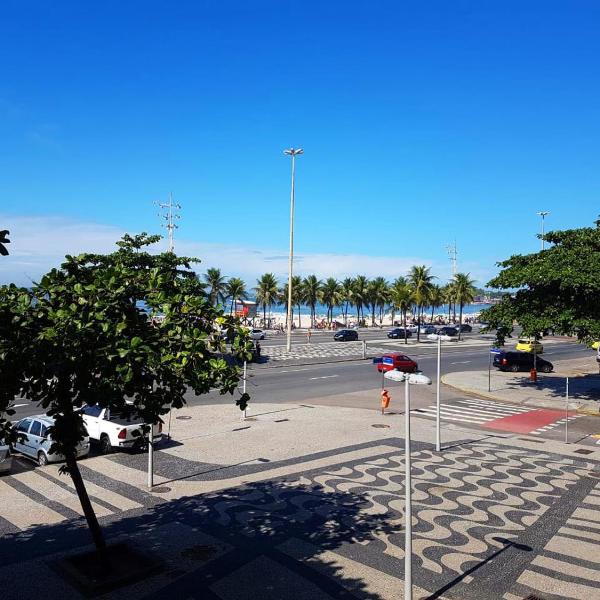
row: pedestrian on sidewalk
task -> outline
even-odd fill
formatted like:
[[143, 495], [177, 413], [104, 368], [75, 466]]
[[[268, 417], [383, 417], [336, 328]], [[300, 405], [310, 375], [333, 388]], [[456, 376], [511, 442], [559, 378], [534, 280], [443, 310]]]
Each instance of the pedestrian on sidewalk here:
[[311, 341], [311, 336], [312, 334], [310, 328], [309, 328], [307, 332], [307, 341], [309, 345]]

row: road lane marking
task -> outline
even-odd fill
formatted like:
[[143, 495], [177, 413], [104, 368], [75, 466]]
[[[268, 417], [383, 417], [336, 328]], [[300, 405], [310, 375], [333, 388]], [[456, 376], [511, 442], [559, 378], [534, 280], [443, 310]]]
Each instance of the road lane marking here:
[[473, 361], [467, 360], [469, 361], [457, 361], [449, 363], [452, 365], [463, 364], [468, 364], [472, 362]]
[[311, 380], [318, 380], [322, 379], [335, 378], [339, 377], [339, 375], [335, 374], [333, 375], [331, 375], [314, 377], [308, 378]]

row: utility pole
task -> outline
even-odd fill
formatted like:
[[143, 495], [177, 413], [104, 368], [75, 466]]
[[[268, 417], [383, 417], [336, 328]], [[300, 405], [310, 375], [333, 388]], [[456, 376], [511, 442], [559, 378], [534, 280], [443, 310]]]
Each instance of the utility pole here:
[[287, 326], [286, 352], [291, 352], [292, 315], [292, 285], [293, 263], [294, 218], [295, 192], [295, 156], [303, 154], [303, 149], [299, 148], [291, 148], [284, 150], [284, 154], [291, 156], [291, 181], [290, 204], [290, 238], [289, 261], [288, 286]]
[[446, 246], [447, 252], [452, 265], [452, 278], [454, 279], [457, 273], [457, 257], [458, 253], [456, 243], [456, 241], [454, 241], [453, 245]]
[[174, 222], [182, 217], [176, 212], [176, 211], [181, 209], [181, 205], [173, 202], [173, 194], [170, 192], [168, 202], [164, 203], [158, 202], [154, 202], [162, 212], [157, 215], [167, 222], [160, 225], [167, 229], [168, 245], [168, 252], [174, 252], [174, 230], [180, 227]]
[[550, 214], [550, 211], [540, 211], [536, 213], [541, 217], [541, 249], [544, 250], [545, 248], [545, 242], [544, 238], [545, 232], [545, 217]]

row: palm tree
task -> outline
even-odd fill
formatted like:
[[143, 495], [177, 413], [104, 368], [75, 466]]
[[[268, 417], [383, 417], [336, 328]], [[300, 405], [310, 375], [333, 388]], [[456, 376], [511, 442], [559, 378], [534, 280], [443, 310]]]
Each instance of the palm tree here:
[[398, 277], [393, 283], [390, 289], [390, 299], [393, 309], [399, 310], [403, 318], [404, 334], [405, 344], [407, 344], [407, 312], [410, 308], [413, 300], [413, 296], [412, 291], [408, 283], [404, 277]]
[[353, 284], [354, 280], [348, 277], [343, 280], [340, 285], [340, 293], [341, 301], [344, 306], [343, 310], [344, 316], [344, 320], [346, 327], [348, 320], [348, 309], [349, 305], [352, 305], [353, 299]]
[[419, 326], [417, 330], [417, 341], [420, 342], [420, 326], [422, 318], [423, 308], [428, 303], [433, 283], [432, 283], [434, 276], [430, 274], [430, 269], [424, 265], [419, 266], [413, 266], [410, 271], [408, 278], [413, 291], [413, 296], [418, 312], [418, 317], [417, 319]]
[[[300, 306], [303, 301], [303, 291], [302, 280], [300, 276], [292, 276], [292, 305], [290, 313], [292, 324], [294, 319], [294, 307], [298, 307], [299, 321], [299, 326], [301, 326]], [[277, 294], [279, 303], [285, 307], [286, 313], [286, 323], [287, 325], [288, 303], [288, 291], [289, 289], [287, 281]]]
[[463, 273], [457, 273], [454, 277], [454, 290], [455, 300], [459, 305], [459, 341], [461, 338], [461, 334], [463, 310], [464, 306], [473, 302], [474, 299], [477, 292], [474, 284], [474, 280], [470, 279], [470, 273], [465, 274]]
[[388, 299], [388, 284], [384, 277], [377, 277], [370, 281], [367, 290], [368, 299], [371, 309], [371, 316], [372, 326], [375, 326], [375, 311], [378, 306], [380, 310], [380, 324], [382, 321], [382, 316], [383, 310]]
[[270, 314], [272, 304], [277, 301], [278, 289], [278, 283], [274, 273], [265, 273], [257, 281], [257, 285], [254, 289], [256, 293], [256, 299], [258, 304], [262, 304], [263, 310], [263, 322], [267, 324], [266, 313], [267, 307], [269, 310], [269, 327], [271, 319]]
[[335, 278], [329, 277], [323, 284], [321, 292], [321, 298], [328, 308], [327, 313], [327, 318], [330, 323], [333, 319], [333, 310], [335, 306], [339, 305], [341, 298], [340, 285]]
[[209, 268], [204, 275], [204, 281], [209, 289], [208, 294], [208, 299], [211, 305], [216, 305], [225, 301], [225, 296], [227, 288], [227, 281], [226, 277], [222, 275], [220, 269], [216, 268]]
[[452, 305], [454, 301], [454, 286], [452, 281], [443, 287], [444, 301], [448, 306], [448, 323], [450, 323], [451, 315]]
[[315, 275], [310, 275], [303, 280], [304, 299], [310, 310], [310, 326], [315, 327], [316, 309], [316, 305], [319, 301], [322, 283]]
[[364, 319], [363, 305], [368, 302], [368, 285], [369, 281], [367, 277], [363, 275], [359, 275], [354, 279], [352, 291], [353, 302], [357, 309], [357, 314], [359, 325]]
[[431, 308], [431, 322], [433, 325], [434, 313], [435, 309], [438, 308], [444, 304], [444, 288], [441, 286], [433, 284], [432, 286], [429, 298], [429, 304]]
[[247, 299], [248, 295], [246, 290], [246, 286], [245, 282], [241, 278], [233, 277], [229, 279], [226, 285], [226, 292], [227, 296], [231, 298], [230, 315], [233, 314], [233, 311], [236, 300], [242, 300]]

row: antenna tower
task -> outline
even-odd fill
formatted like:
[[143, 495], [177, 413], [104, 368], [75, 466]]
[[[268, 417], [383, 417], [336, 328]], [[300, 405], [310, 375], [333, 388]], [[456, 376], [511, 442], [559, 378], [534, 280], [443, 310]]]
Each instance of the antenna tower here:
[[175, 221], [181, 218], [177, 211], [181, 209], [181, 205], [173, 202], [173, 194], [170, 192], [168, 203], [154, 202], [162, 211], [157, 215], [167, 222], [160, 225], [167, 229], [168, 245], [168, 252], [174, 252], [174, 230], [179, 227]]
[[450, 260], [452, 264], [452, 277], [454, 278], [457, 273], [457, 257], [458, 253], [456, 245], [456, 240], [453, 245], [450, 245], [446, 247], [447, 252]]

